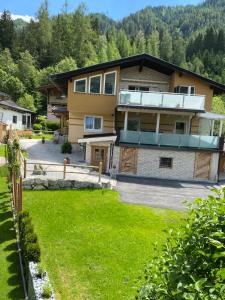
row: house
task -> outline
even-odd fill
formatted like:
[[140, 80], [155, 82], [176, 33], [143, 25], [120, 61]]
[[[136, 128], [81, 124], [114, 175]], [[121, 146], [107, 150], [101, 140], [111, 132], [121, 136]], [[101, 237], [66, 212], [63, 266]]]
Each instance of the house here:
[[86, 152], [86, 162], [96, 166], [102, 160], [105, 172], [170, 179], [195, 180], [204, 180], [217, 181], [219, 177], [219, 164], [223, 151], [222, 127], [225, 116], [217, 114], [211, 112], [212, 96], [225, 93], [225, 86], [209, 79], [158, 58], [146, 54], [142, 54], [83, 68], [68, 72], [50, 75], [55, 85], [67, 86], [68, 140], [73, 143], [82, 145]]
[[34, 114], [34, 112], [19, 106], [15, 102], [10, 99], [10, 96], [2, 92], [0, 92], [0, 123], [6, 124], [8, 130], [10, 126], [13, 129], [22, 130], [31, 128], [32, 122], [32, 117]]

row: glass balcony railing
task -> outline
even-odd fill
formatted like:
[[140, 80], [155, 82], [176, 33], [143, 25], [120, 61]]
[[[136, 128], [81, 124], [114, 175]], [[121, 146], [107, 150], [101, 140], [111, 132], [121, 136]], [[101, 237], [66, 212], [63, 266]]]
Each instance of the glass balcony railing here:
[[219, 149], [219, 137], [213, 136], [192, 135], [180, 134], [173, 134], [161, 133], [157, 134], [153, 132], [129, 131], [120, 130], [120, 142], [123, 143], [140, 144], [147, 145], [179, 147], [189, 148], [208, 149]]
[[204, 111], [205, 101], [205, 96], [197, 95], [192, 95], [172, 93], [151, 92], [129, 91], [122, 90], [120, 91], [118, 104], [121, 105], [135, 106], [148, 107], [153, 107], [181, 109], [197, 110], [197, 111], [201, 110]]

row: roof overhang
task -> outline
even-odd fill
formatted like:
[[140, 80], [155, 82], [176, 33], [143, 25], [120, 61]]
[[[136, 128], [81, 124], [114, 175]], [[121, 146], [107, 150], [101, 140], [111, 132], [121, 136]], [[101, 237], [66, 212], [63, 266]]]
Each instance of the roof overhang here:
[[114, 67], [126, 68], [132, 66], [139, 65], [140, 69], [144, 66], [157, 70], [165, 74], [169, 75], [176, 71], [182, 74], [188, 75], [199, 79], [207, 83], [214, 89], [214, 93], [217, 94], [225, 93], [225, 85], [219, 83], [195, 73], [168, 62], [164, 60], [158, 58], [147, 54], [141, 54], [116, 60], [98, 64], [87, 67], [77, 69], [72, 71], [61, 73], [51, 74], [50, 79], [56, 82], [60, 82], [62, 83], [75, 76], [98, 71]]
[[214, 113], [208, 112], [204, 112], [206, 113], [200, 113], [199, 112], [198, 117], [211, 120], [225, 120], [225, 115]]
[[93, 137], [87, 138], [89, 137], [78, 139], [78, 143], [87, 143], [87, 144], [95, 142], [115, 142], [117, 138], [117, 136], [113, 135], [115, 136], [105, 136], [97, 137]]

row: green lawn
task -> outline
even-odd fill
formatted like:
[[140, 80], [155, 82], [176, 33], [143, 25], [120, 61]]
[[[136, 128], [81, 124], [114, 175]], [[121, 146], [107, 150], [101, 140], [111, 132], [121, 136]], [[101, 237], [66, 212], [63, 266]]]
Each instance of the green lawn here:
[[145, 264], [154, 256], [153, 242], [163, 243], [167, 235], [165, 230], [179, 225], [184, 214], [176, 211], [155, 209], [139, 206], [124, 204], [119, 201], [117, 193], [112, 191], [90, 190], [82, 191], [24, 191], [24, 208], [30, 211], [35, 229], [38, 236], [42, 252], [42, 261], [48, 271], [58, 299], [80, 299], [90, 300], [98, 299], [107, 300], [134, 299], [137, 287], [136, 280], [143, 270]]
[[0, 144], [0, 157], [4, 157], [5, 155], [5, 145], [4, 144]]
[[32, 139], [43, 139], [41, 138], [45, 137], [45, 140], [52, 140], [53, 138], [53, 134], [32, 134]]
[[[14, 229], [13, 228], [14, 225], [12, 216], [11, 205], [8, 192], [7, 194], [7, 185], [5, 177], [0, 177], [0, 299], [2, 300], [13, 299], [17, 300], [24, 299], [19, 268], [19, 263]], [[1, 167], [0, 172], [3, 176], [4, 171]]]

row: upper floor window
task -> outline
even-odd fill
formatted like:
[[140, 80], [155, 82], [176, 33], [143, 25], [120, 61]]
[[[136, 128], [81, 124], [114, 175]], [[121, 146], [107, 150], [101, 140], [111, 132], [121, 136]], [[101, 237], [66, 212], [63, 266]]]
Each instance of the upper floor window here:
[[116, 73], [114, 70], [113, 72], [105, 73], [104, 76], [104, 94], [111, 95], [115, 95], [116, 89]]
[[22, 125], [26, 125], [26, 115], [23, 115], [22, 118]]
[[74, 92], [85, 93], [86, 93], [87, 79], [88, 78], [84, 78], [76, 80], [74, 82]]
[[101, 92], [101, 80], [102, 76], [100, 75], [95, 75], [97, 76], [93, 76], [89, 78], [89, 93], [98, 94], [102, 93]]
[[175, 93], [178, 93], [191, 95], [195, 94], [195, 87], [193, 86], [176, 86], [174, 90]]
[[86, 116], [85, 118], [85, 122], [84, 127], [85, 125], [85, 131], [100, 131], [102, 130], [103, 118], [101, 117], [90, 116]]
[[13, 123], [16, 124], [17, 124], [17, 116], [13, 116]]

